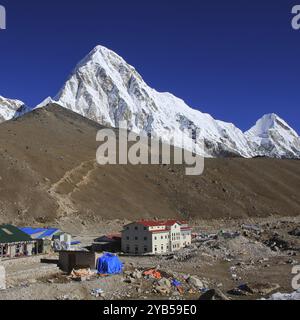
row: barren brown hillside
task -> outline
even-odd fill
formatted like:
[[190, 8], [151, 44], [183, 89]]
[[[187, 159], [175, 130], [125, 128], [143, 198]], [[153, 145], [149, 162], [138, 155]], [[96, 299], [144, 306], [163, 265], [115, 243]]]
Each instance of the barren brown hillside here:
[[179, 217], [202, 218], [261, 216], [275, 214], [292, 216], [300, 214], [300, 161], [265, 159], [206, 159], [205, 164], [205, 171], [202, 176], [194, 177], [184, 175], [184, 168], [179, 166], [100, 166], [96, 164], [96, 133], [100, 126], [80, 116], [58, 106], [53, 105], [37, 110], [16, 120], [0, 124], [0, 222], [10, 222], [25, 225], [37, 222], [48, 224], [56, 220], [78, 217], [83, 221], [92, 220], [94, 216], [100, 216], [106, 219], [131, 219], [151, 217]]

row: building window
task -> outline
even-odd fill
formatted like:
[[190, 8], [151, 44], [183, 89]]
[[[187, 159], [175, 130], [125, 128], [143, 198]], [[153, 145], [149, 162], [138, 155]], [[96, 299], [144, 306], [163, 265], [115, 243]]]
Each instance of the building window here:
[[157, 237], [155, 235], [154, 240], [157, 240]]
[[138, 253], [139, 249], [137, 245], [135, 248], [135, 253]]
[[128, 241], [130, 239], [128, 235], [126, 238]]
[[161, 236], [162, 241], [163, 240], [163, 236]]
[[7, 256], [8, 254], [8, 245], [4, 245], [3, 248], [3, 256]]
[[16, 247], [15, 251], [17, 255], [18, 254], [21, 252], [21, 244], [17, 244]]
[[144, 230], [147, 230], [147, 227], [144, 227]]
[[155, 246], [155, 252], [157, 252], [157, 246]]
[[147, 237], [144, 237], [144, 241], [147, 241]]
[[138, 227], [136, 225], [135, 230], [138, 230]]
[[138, 240], [138, 237], [135, 237], [135, 240]]
[[161, 245], [161, 251], [164, 251], [164, 247], [165, 246]]
[[148, 249], [145, 245], [144, 250], [145, 253], [146, 251], [147, 253]]
[[127, 246], [126, 248], [126, 252], [129, 253], [130, 251], [130, 246]]

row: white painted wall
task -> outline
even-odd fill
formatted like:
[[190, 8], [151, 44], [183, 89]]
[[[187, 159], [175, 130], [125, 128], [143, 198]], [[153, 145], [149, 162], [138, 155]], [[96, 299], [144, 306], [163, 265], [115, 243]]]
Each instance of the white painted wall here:
[[0, 265], [0, 290], [5, 290], [6, 288], [6, 271], [4, 266]]
[[159, 254], [177, 251], [191, 244], [191, 231], [187, 230], [182, 232], [181, 230], [181, 226], [177, 223], [170, 227], [170, 230], [162, 231], [167, 228], [164, 226], [146, 227], [141, 224], [135, 222], [126, 226], [122, 232], [122, 250], [124, 253], [137, 254], [147, 254], [145, 253]]

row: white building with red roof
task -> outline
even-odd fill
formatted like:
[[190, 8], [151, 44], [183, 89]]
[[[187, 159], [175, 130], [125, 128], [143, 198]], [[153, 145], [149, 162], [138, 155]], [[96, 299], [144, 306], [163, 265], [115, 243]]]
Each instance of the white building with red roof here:
[[131, 254], [162, 254], [177, 251], [191, 244], [191, 236], [192, 230], [185, 221], [175, 220], [158, 221], [154, 220], [141, 220], [129, 224], [125, 226], [122, 232], [122, 251]]

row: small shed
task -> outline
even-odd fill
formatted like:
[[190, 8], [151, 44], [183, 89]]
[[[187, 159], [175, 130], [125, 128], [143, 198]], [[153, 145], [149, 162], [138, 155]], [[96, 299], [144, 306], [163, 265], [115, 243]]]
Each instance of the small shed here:
[[69, 273], [74, 269], [81, 269], [86, 268], [95, 269], [96, 267], [97, 256], [95, 252], [85, 251], [60, 251], [59, 254], [59, 266], [62, 271]]

